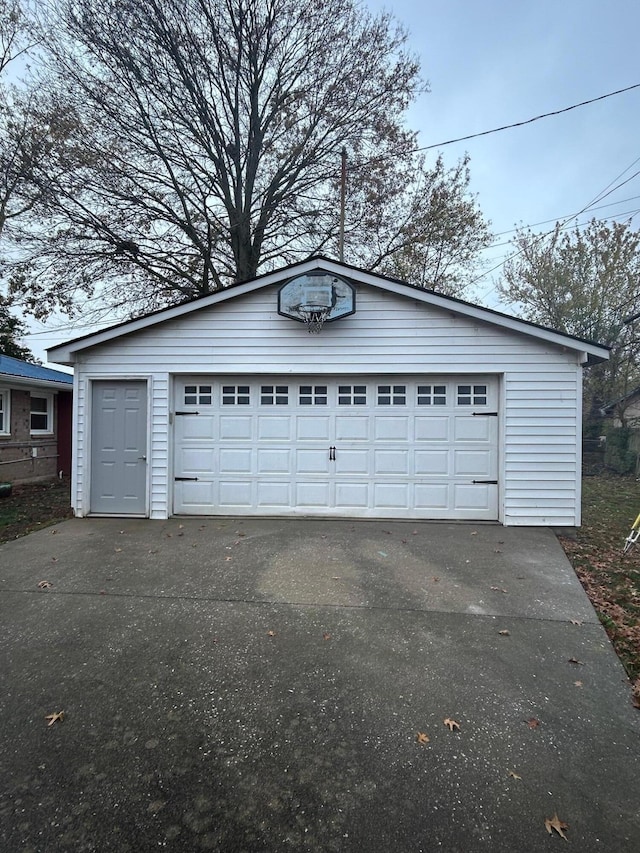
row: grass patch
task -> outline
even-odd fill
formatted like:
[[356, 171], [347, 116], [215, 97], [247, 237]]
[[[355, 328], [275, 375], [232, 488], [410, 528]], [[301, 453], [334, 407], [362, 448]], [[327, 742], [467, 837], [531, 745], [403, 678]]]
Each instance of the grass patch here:
[[575, 540], [560, 536], [560, 541], [613, 644], [633, 685], [635, 704], [640, 708], [640, 543], [626, 555], [622, 554], [623, 543], [640, 508], [640, 483], [635, 478], [605, 475], [584, 478], [583, 484], [583, 526], [578, 530]]
[[46, 526], [57, 523], [73, 516], [70, 504], [70, 489], [69, 482], [56, 480], [52, 482], [14, 486], [11, 496], [0, 498], [0, 543], [12, 540]]

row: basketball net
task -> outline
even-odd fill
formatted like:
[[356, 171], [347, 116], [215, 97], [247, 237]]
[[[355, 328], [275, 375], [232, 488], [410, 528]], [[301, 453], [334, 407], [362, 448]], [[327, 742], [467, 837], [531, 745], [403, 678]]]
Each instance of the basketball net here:
[[319, 334], [330, 312], [330, 307], [326, 307], [314, 305], [298, 306], [298, 312], [301, 318], [307, 327], [307, 331], [311, 334]]

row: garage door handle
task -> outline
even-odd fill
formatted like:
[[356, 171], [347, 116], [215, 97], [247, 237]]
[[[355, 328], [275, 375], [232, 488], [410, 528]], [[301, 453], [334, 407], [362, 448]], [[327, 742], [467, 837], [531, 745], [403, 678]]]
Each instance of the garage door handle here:
[[498, 412], [472, 412], [472, 416], [482, 416], [486, 417], [488, 416], [493, 417], [497, 417], [498, 416]]
[[472, 484], [493, 484], [497, 485], [499, 481], [495, 480], [474, 480], [473, 479]]
[[329, 460], [331, 461], [335, 461], [336, 456], [335, 455], [336, 451], [336, 447], [334, 446], [330, 446], [329, 451]]
[[147, 460], [146, 454], [138, 457], [138, 460], [145, 461]]

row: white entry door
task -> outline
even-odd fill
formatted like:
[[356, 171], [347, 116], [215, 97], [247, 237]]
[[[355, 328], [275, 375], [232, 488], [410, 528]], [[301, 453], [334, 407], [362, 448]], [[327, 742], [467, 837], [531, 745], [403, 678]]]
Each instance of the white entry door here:
[[498, 515], [498, 453], [497, 380], [493, 377], [379, 377], [356, 379], [315, 377], [246, 379], [237, 377], [189, 377], [176, 379], [174, 425], [175, 457], [174, 513], [191, 514], [321, 515], [355, 517], [495, 520]]
[[147, 390], [145, 381], [95, 381], [92, 385], [92, 403], [90, 512], [101, 514], [130, 515], [144, 515], [146, 511], [147, 464], [146, 459], [147, 429]]

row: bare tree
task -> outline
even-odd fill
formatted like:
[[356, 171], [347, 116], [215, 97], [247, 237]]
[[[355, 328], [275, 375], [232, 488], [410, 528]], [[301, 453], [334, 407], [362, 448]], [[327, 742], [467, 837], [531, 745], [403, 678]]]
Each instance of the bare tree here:
[[589, 370], [585, 377], [585, 415], [596, 415], [602, 405], [622, 396], [640, 383], [640, 338], [638, 325], [625, 323], [625, 318], [640, 311], [640, 233], [632, 230], [629, 224], [614, 222], [608, 226], [593, 219], [587, 226], [566, 231], [559, 222], [550, 236], [542, 237], [529, 231], [520, 231], [513, 242], [519, 253], [505, 266], [500, 293], [530, 320], [612, 348], [610, 360]]
[[[402, 125], [407, 106], [423, 87], [416, 60], [405, 51], [406, 34], [388, 13], [370, 16], [356, 0], [133, 0], [52, 0], [44, 5], [38, 24], [47, 66], [41, 81], [44, 114], [65, 124], [46, 164], [38, 163], [32, 173], [43, 203], [22, 219], [21, 259], [13, 285], [35, 312], [55, 301], [70, 304], [78, 290], [86, 292], [98, 281], [111, 305], [126, 303], [137, 310], [205, 294], [283, 263], [334, 249], [339, 218], [339, 156], [343, 144], [359, 169], [351, 178], [354, 206], [350, 226], [351, 258], [378, 267], [422, 237], [426, 243], [438, 229], [441, 241], [466, 230], [486, 228], [479, 217], [459, 216], [471, 203], [462, 196], [466, 186], [438, 165], [430, 172], [414, 160], [415, 136]], [[428, 271], [419, 280], [445, 282], [444, 264], [433, 277]], [[420, 258], [426, 268], [431, 263], [425, 251]]]

